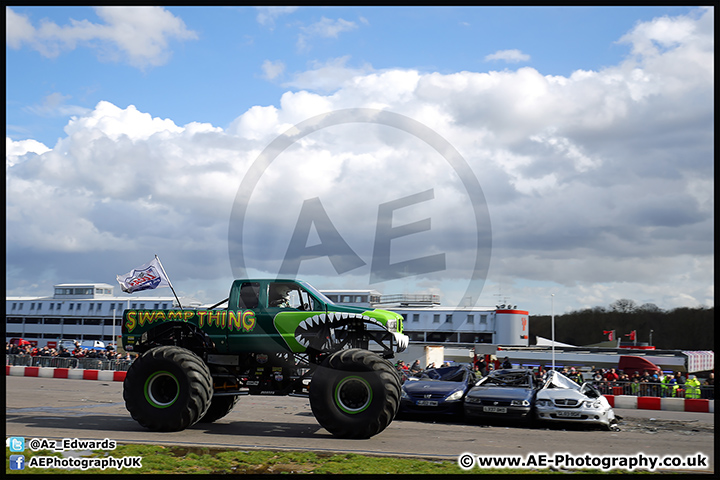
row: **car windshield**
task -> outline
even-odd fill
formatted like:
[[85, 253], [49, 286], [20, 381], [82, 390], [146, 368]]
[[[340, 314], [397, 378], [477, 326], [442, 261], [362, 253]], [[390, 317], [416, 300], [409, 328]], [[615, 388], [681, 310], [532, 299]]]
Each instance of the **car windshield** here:
[[462, 368], [456, 367], [449, 367], [451, 368], [433, 369], [429, 369], [422, 373], [421, 378], [425, 380], [435, 380], [444, 381], [461, 382], [465, 380], [467, 371]]
[[302, 285], [303, 288], [314, 296], [319, 300], [327, 304], [333, 305], [334, 303], [329, 298], [309, 284], [302, 281], [297, 282]]
[[500, 375], [493, 375], [485, 377], [481, 381], [481, 386], [520, 387], [531, 387], [531, 381], [525, 371], [520, 373], [507, 373]]

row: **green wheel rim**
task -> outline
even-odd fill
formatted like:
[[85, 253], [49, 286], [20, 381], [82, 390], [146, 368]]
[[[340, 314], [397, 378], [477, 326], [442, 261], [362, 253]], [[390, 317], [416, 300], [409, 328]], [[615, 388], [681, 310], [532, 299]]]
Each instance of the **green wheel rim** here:
[[372, 389], [370, 385], [364, 378], [357, 376], [350, 376], [345, 378], [339, 383], [335, 389], [334, 399], [337, 406], [344, 412], [350, 414], [356, 414], [362, 412], [368, 408], [372, 401]]
[[179, 382], [174, 375], [167, 371], [159, 371], [154, 373], [145, 381], [144, 391], [146, 400], [155, 408], [167, 408], [174, 404], [179, 396], [180, 390]]

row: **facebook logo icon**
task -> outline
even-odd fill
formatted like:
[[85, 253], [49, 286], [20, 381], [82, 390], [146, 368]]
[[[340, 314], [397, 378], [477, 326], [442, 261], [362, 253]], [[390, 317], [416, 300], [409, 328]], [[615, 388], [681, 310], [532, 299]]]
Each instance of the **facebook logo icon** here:
[[13, 470], [24, 470], [25, 464], [25, 459], [24, 455], [11, 455], [10, 458], [10, 469]]

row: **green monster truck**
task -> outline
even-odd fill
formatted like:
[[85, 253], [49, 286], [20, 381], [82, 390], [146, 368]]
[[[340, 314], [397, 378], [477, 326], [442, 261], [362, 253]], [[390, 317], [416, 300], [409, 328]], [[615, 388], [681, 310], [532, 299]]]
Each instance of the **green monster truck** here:
[[401, 392], [400, 380], [394, 366], [387, 360], [407, 347], [408, 337], [403, 334], [402, 316], [389, 311], [337, 305], [307, 283], [294, 280], [234, 280], [226, 308], [167, 310], [126, 310], [123, 317], [122, 340], [124, 349], [141, 354], [131, 365], [124, 382], [124, 399], [131, 416], [144, 427], [157, 431], [180, 431], [198, 422], [212, 422], [228, 414], [241, 395], [291, 395], [309, 397], [311, 408], [319, 424], [335, 436], [346, 438], [368, 438], [381, 432], [390, 424], [398, 410]]

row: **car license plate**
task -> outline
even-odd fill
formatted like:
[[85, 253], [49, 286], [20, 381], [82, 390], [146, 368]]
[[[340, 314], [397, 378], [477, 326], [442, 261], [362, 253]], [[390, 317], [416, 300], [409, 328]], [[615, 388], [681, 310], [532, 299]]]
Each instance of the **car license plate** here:
[[581, 416], [580, 412], [572, 411], [559, 411], [555, 413], [558, 417], [562, 417], [577, 418]]
[[416, 405], [421, 406], [437, 406], [438, 404], [438, 402], [433, 400], [417, 400], [416, 403]]
[[505, 407], [496, 407], [487, 406], [483, 407], [483, 412], [494, 413], [507, 413], [507, 408]]

